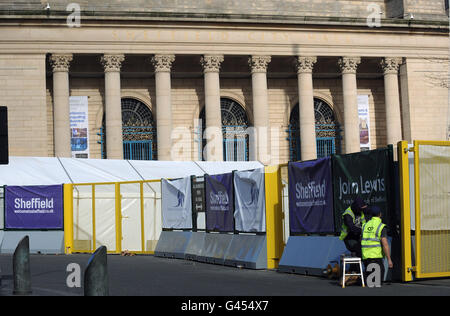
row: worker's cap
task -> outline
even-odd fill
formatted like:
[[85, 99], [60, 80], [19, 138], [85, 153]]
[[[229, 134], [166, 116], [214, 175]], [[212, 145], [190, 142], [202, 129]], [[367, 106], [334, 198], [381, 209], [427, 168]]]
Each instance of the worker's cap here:
[[368, 207], [368, 213], [372, 215], [373, 216], [377, 216], [381, 214], [381, 210], [380, 207], [376, 206], [372, 206]]
[[354, 208], [360, 209], [367, 205], [363, 199], [359, 196], [357, 196], [354, 201], [352, 205], [352, 207], [356, 207]]

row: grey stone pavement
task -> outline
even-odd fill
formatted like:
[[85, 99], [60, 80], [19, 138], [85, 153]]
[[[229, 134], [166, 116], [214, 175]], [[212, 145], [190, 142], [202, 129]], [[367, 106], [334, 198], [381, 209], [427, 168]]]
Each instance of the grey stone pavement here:
[[[242, 297], [282, 297], [311, 296], [450, 296], [450, 278], [414, 281], [410, 283], [394, 282], [384, 285], [380, 288], [363, 288], [357, 285], [347, 286], [344, 290], [340, 287], [337, 280], [332, 280], [322, 277], [283, 273], [272, 270], [258, 270], [244, 269], [177, 259], [161, 258], [149, 255], [123, 256], [117, 255], [107, 255], [110, 296], [165, 296], [190, 297]], [[32, 296], [83, 296], [83, 283], [80, 288], [69, 288], [65, 282], [70, 273], [66, 271], [67, 265], [71, 263], [78, 263], [81, 268], [81, 279], [90, 256], [86, 254], [75, 254], [71, 255], [31, 255]], [[0, 296], [11, 296], [13, 288], [12, 269], [12, 255], [0, 254], [1, 281]], [[179, 308], [183, 300], [177, 299], [174, 308]]]

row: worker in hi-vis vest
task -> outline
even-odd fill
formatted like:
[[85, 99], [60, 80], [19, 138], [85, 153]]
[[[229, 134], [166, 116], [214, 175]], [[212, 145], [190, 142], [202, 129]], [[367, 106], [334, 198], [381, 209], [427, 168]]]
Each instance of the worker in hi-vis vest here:
[[364, 212], [367, 207], [367, 205], [361, 197], [357, 196], [351, 205], [351, 206], [346, 209], [342, 215], [342, 222], [341, 233], [339, 239], [344, 241], [346, 248], [351, 252], [353, 256], [361, 257], [361, 235], [362, 227], [366, 222]]
[[362, 258], [366, 270], [371, 263], [379, 264], [381, 276], [381, 280], [383, 280], [384, 274], [384, 267], [383, 258], [386, 257], [388, 261], [389, 268], [393, 268], [393, 263], [390, 254], [390, 249], [387, 237], [387, 232], [386, 225], [382, 223], [381, 215], [382, 217], [381, 209], [376, 206], [369, 206], [367, 214], [371, 214], [372, 218], [368, 222], [363, 225], [362, 232], [361, 246]]

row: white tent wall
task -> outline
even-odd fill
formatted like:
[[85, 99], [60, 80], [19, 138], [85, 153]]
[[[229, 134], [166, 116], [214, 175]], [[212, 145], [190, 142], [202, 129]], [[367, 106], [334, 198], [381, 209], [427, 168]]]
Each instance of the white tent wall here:
[[[74, 185], [73, 197], [74, 243], [74, 248], [79, 250], [92, 251], [97, 247], [105, 244], [110, 252], [116, 251], [116, 219], [115, 184], [106, 184], [116, 182], [120, 183], [122, 226], [122, 250], [150, 252], [154, 250], [162, 230], [161, 199], [161, 182], [143, 182], [143, 199], [144, 209], [141, 215], [141, 195], [139, 183], [129, 184], [120, 182], [132, 181], [171, 179], [193, 176], [202, 176], [206, 173], [211, 175], [231, 172], [235, 170], [251, 170], [264, 167], [260, 162], [204, 162], [182, 161], [145, 161], [36, 157], [9, 157], [9, 165], [0, 165], [0, 186], [7, 185], [18, 185], [22, 186], [35, 185], [74, 184], [94, 183], [95, 204], [95, 217], [93, 217], [92, 185]], [[3, 238], [8, 235], [8, 231], [1, 230]], [[33, 232], [24, 231], [23, 234], [33, 234]], [[65, 252], [62, 246], [60, 252]]]

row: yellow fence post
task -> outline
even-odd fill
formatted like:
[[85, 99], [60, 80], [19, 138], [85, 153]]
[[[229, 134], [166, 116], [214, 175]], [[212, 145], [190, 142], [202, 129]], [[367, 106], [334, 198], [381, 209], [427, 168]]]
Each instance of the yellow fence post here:
[[410, 184], [409, 169], [408, 146], [408, 141], [402, 141], [398, 143], [398, 156], [400, 179], [400, 195], [401, 217], [401, 223], [402, 267], [402, 280], [405, 282], [412, 281], [412, 263], [411, 246], [412, 248], [411, 239], [411, 229], [410, 198]]
[[64, 232], [65, 254], [71, 254], [73, 249], [73, 184], [63, 184], [64, 194]]
[[279, 261], [281, 257], [284, 248], [283, 243], [282, 209], [282, 195], [281, 174], [279, 166], [265, 166], [265, 182], [266, 204], [266, 226], [267, 248], [267, 269], [274, 269], [278, 268]]

